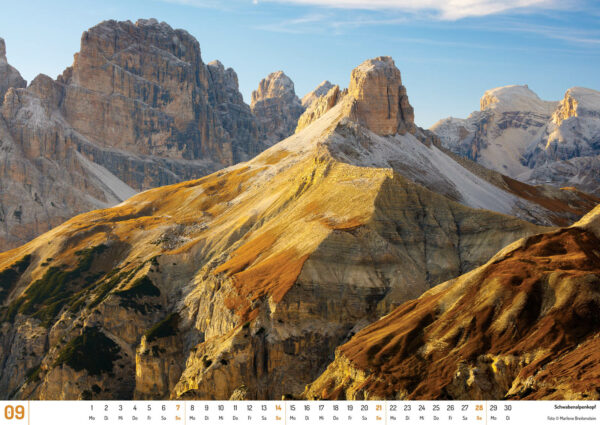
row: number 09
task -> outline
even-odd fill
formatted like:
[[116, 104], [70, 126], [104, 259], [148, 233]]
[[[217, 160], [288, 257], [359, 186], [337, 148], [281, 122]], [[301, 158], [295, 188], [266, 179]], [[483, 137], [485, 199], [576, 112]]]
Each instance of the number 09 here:
[[6, 420], [10, 420], [15, 419], [20, 420], [24, 419], [25, 415], [25, 411], [24, 406], [20, 405], [15, 406], [9, 405], [8, 404], [5, 408], [5, 412], [4, 412]]

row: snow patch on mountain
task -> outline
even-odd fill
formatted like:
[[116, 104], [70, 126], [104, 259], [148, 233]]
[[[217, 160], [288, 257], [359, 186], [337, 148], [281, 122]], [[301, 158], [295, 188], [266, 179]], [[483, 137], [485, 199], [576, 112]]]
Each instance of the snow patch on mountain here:
[[[600, 92], [582, 87], [574, 87], [568, 90], [561, 102], [550, 102], [542, 100], [526, 86], [506, 86], [486, 91], [481, 100], [481, 110], [474, 112], [466, 119], [448, 118], [440, 121], [430, 128], [440, 137], [443, 146], [457, 154], [473, 160], [484, 166], [525, 182], [534, 184], [549, 183], [560, 187], [574, 185], [585, 192], [596, 193], [600, 183], [600, 175], [594, 177], [595, 166], [594, 162], [600, 153]], [[577, 158], [592, 158], [578, 162]]]
[[539, 98], [533, 91], [529, 89], [528, 85], [508, 85], [510, 86], [499, 87], [486, 91], [480, 101], [481, 110], [491, 109], [499, 112], [516, 111], [533, 112], [541, 114], [551, 114], [554, 108], [556, 108], [558, 102], [545, 101]]

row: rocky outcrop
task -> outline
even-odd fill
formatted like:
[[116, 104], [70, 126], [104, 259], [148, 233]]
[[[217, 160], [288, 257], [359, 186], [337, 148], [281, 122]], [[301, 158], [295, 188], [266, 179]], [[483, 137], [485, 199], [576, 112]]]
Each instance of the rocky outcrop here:
[[265, 148], [260, 139], [257, 122], [249, 106], [244, 101], [239, 89], [238, 76], [232, 68], [225, 69], [224, 65], [219, 61], [212, 61], [207, 66], [211, 79], [210, 87], [214, 99], [211, 103], [215, 105], [216, 112], [226, 133], [233, 139], [238, 141], [233, 147], [233, 162], [238, 162], [253, 157]]
[[[135, 23], [107, 21], [85, 32], [82, 37], [81, 48], [72, 66], [59, 78], [65, 86], [65, 97], [61, 109], [67, 121], [80, 133], [100, 146], [123, 149], [138, 154], [189, 160], [208, 159], [220, 167], [249, 158], [248, 152], [255, 152], [259, 143], [253, 139], [247, 123], [241, 125], [241, 135], [236, 132], [237, 128], [230, 125], [225, 130], [218, 108], [225, 106], [224, 116], [231, 105], [241, 106], [241, 97], [235, 95], [237, 79], [231, 71], [226, 73], [217, 66], [207, 67], [202, 61], [198, 42], [185, 30], [173, 30], [168, 24], [154, 20], [140, 20]], [[249, 112], [241, 107], [239, 112], [249, 119]], [[218, 94], [216, 90], [224, 90], [227, 94]]]
[[18, 88], [22, 88], [26, 86], [26, 82], [15, 68], [8, 64], [6, 54], [6, 47], [4, 39], [0, 38], [0, 106], [3, 102], [4, 96], [9, 88], [13, 87]]
[[4, 95], [0, 123], [0, 173], [2, 189], [0, 197], [0, 251], [18, 246], [78, 213], [114, 205], [142, 190], [200, 177], [255, 155], [266, 147], [260, 142], [256, 120], [239, 91], [237, 75], [217, 61], [207, 65], [203, 63], [198, 42], [184, 30], [174, 30], [168, 24], [151, 19], [132, 22], [105, 21], [84, 33], [72, 67], [68, 68], [55, 80], [40, 74], [27, 88], [17, 72], [6, 63], [4, 54], [0, 54], [0, 93]]
[[385, 136], [408, 132], [415, 133], [416, 129], [414, 122], [414, 112], [408, 100], [406, 89], [402, 84], [400, 72], [390, 57], [379, 57], [364, 62], [352, 71], [351, 80], [348, 89], [348, 93], [355, 101], [352, 105], [352, 117], [378, 135]]
[[180, 340], [177, 336], [179, 320], [179, 315], [171, 314], [147, 331], [136, 350], [136, 382], [134, 398], [139, 399], [163, 399], [168, 396], [179, 380], [182, 373], [185, 360], [184, 348]]
[[77, 151], [78, 136], [69, 129], [56, 109], [61, 97], [61, 86], [46, 76], [40, 75], [31, 84], [29, 90], [10, 88], [5, 97], [5, 101], [0, 110], [0, 138], [2, 145], [0, 156], [1, 193], [0, 198], [0, 250], [20, 245], [82, 211], [113, 205], [134, 194], [135, 190], [129, 187], [106, 169], [89, 161]]
[[[347, 90], [341, 91], [338, 85], [332, 87], [329, 91], [312, 100], [303, 114], [299, 117], [296, 132], [300, 131], [319, 118], [324, 115], [341, 101], [347, 93]], [[314, 93], [318, 91], [316, 89]]]
[[438, 122], [430, 129], [440, 137], [444, 146], [456, 153], [476, 161], [486, 167], [508, 175], [519, 180], [533, 184], [549, 184], [561, 187], [572, 186], [597, 195], [600, 181], [594, 171], [595, 158], [600, 151], [600, 92], [576, 87], [568, 90], [561, 102], [543, 101], [525, 85], [501, 87], [487, 91], [481, 99], [481, 110], [473, 113], [466, 119], [449, 118]]
[[330, 82], [326, 80], [321, 83], [312, 91], [303, 96], [301, 100], [301, 103], [304, 108], [307, 109], [317, 100], [321, 97], [327, 94], [335, 86]]
[[528, 173], [527, 180], [535, 184], [542, 184], [558, 186], [569, 185], [575, 186], [581, 188], [596, 197], [600, 197], [600, 187], [598, 184], [598, 176], [600, 172], [600, 154], [593, 156], [589, 156], [572, 158], [568, 160], [554, 161], [537, 166]]
[[318, 379], [306, 388], [303, 396], [308, 398], [355, 399], [597, 399], [600, 395], [598, 391], [600, 364], [599, 348], [600, 338], [598, 273], [600, 265], [597, 249], [600, 243], [597, 223], [600, 212], [598, 208], [575, 226], [523, 239], [502, 250], [484, 266], [426, 292], [419, 298], [403, 305], [387, 316], [364, 329], [337, 350], [336, 359]]
[[[519, 214], [537, 222], [552, 222], [556, 212], [503, 188], [482, 172], [464, 166], [434, 143], [424, 143], [411, 133], [380, 136], [364, 125], [353, 107], [357, 100], [349, 95], [312, 124], [248, 161], [195, 180], [145, 191], [111, 208], [81, 214], [17, 249], [0, 254], [1, 340], [0, 376], [11, 376], [13, 368], [37, 367], [0, 387], [5, 398], [74, 398], [279, 399], [287, 395], [298, 396], [334, 358], [336, 348], [383, 315], [434, 286], [485, 263], [493, 253], [514, 240], [549, 229], [508, 214]], [[39, 343], [14, 334], [35, 327], [44, 351], [35, 350]], [[552, 204], [565, 219], [569, 206], [556, 198]], [[34, 348], [30, 353], [18, 350], [24, 346]], [[99, 347], [100, 356], [89, 347]]]
[[556, 109], [553, 113], [551, 119], [539, 141], [530, 145], [525, 153], [525, 159], [528, 165], [532, 168], [555, 161], [568, 160], [574, 158], [595, 156], [600, 153], [600, 92], [580, 87], [575, 87], [568, 90]]
[[258, 121], [261, 138], [266, 143], [271, 145], [290, 136], [296, 127], [298, 119], [303, 112], [304, 108], [301, 103], [295, 92], [292, 80], [282, 71], [279, 71], [270, 74], [264, 79], [260, 83], [257, 90], [252, 92], [251, 108]]

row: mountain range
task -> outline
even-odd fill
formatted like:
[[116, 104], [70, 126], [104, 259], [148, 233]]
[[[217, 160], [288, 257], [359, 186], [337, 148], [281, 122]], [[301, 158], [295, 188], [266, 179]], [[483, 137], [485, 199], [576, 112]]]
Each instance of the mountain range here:
[[480, 100], [481, 110], [473, 112], [467, 119], [448, 118], [438, 122], [430, 129], [441, 138], [443, 146], [488, 168], [498, 171], [511, 177], [530, 184], [547, 184], [559, 187], [572, 186], [597, 196], [600, 192], [600, 91], [575, 86], [567, 91], [562, 101], [543, 101], [527, 85], [501, 87], [487, 91]]
[[274, 143], [274, 138], [285, 138], [294, 132], [297, 119], [305, 108], [295, 94], [293, 83], [280, 71], [262, 81], [249, 106], [243, 100], [235, 71], [216, 61], [206, 64], [202, 61], [199, 43], [186, 31], [173, 29], [166, 23], [152, 19], [133, 22], [105, 21], [82, 34], [80, 51], [76, 55], [73, 64], [54, 80], [41, 73], [28, 86], [17, 71], [6, 62], [4, 39], [0, 42], [0, 251], [16, 247], [79, 213], [115, 205], [140, 191], [159, 186], [197, 178], [238, 162], [247, 160]]

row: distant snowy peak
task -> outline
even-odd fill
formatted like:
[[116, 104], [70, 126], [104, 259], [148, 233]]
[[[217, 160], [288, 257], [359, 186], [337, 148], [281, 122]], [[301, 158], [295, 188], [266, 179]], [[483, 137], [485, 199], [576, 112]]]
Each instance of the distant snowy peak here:
[[565, 97], [569, 96], [577, 100], [580, 107], [586, 110], [600, 110], [600, 91], [582, 87], [573, 87], [566, 91]]
[[498, 112], [510, 112], [514, 111], [527, 112], [532, 112], [542, 114], [551, 114], [559, 102], [544, 101], [526, 85], [508, 85], [510, 86], [499, 87], [486, 91], [480, 101], [480, 105], [481, 111], [488, 110], [494, 110]]
[[568, 89], [560, 102], [543, 101], [527, 86], [512, 85], [488, 90], [481, 99], [481, 110], [473, 112], [467, 119], [449, 118], [437, 122], [431, 129], [440, 139], [443, 146], [459, 155], [473, 160], [486, 167], [531, 184], [548, 183], [558, 186], [574, 186], [589, 193], [597, 194], [600, 186], [600, 175], [595, 175], [598, 167], [595, 163], [600, 156], [600, 92], [582, 87], [575, 87]]
[[564, 98], [560, 102], [558, 107], [552, 116], [552, 120], [555, 124], [559, 125], [566, 119], [573, 117], [583, 117], [600, 118], [600, 92], [595, 90], [581, 87], [573, 87], [566, 91]]

